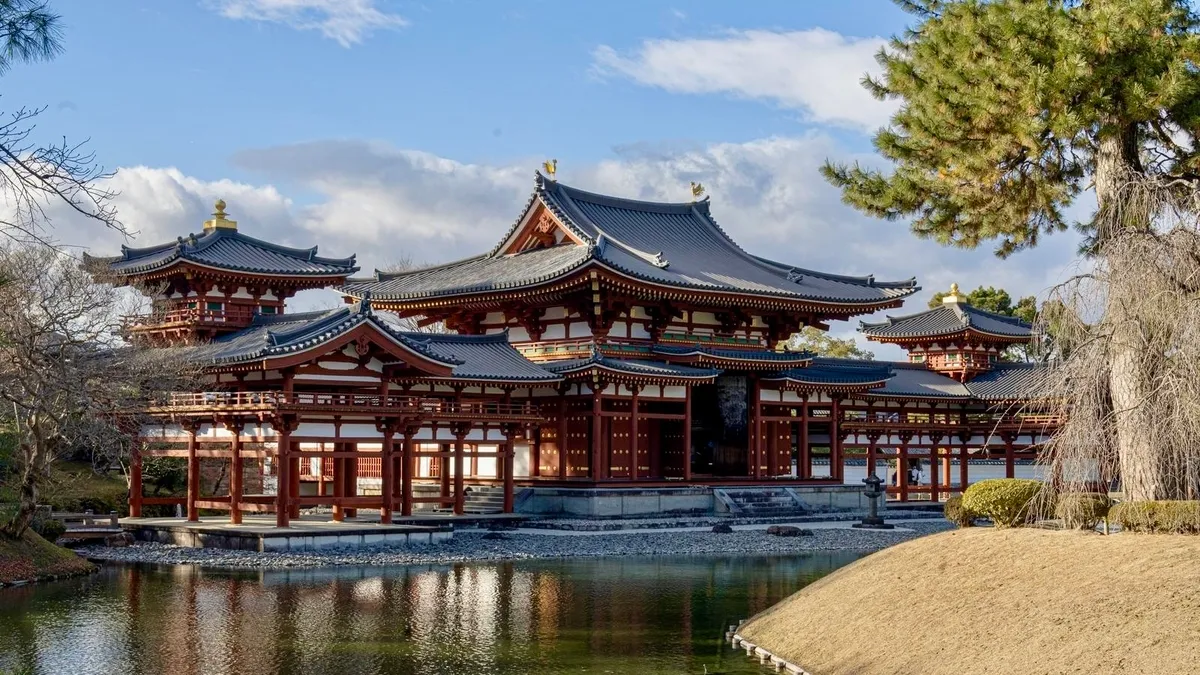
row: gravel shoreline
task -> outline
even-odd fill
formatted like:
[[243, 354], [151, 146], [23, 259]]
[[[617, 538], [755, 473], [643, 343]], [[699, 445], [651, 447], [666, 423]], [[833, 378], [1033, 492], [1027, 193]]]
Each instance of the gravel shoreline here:
[[738, 554], [746, 555], [767, 554], [781, 555], [823, 551], [875, 551], [911, 539], [953, 528], [946, 520], [903, 524], [909, 531], [864, 531], [849, 529], [814, 529], [811, 537], [779, 537], [767, 535], [764, 530], [741, 530], [730, 533], [664, 531], [608, 536], [541, 535], [524, 532], [487, 532], [479, 530], [459, 530], [450, 541], [425, 546], [353, 548], [333, 548], [307, 552], [263, 552], [186, 548], [168, 545], [141, 543], [122, 548], [89, 547], [78, 549], [81, 555], [96, 561], [191, 565], [219, 568], [266, 569], [352, 565], [399, 565], [580, 557], [670, 555]]

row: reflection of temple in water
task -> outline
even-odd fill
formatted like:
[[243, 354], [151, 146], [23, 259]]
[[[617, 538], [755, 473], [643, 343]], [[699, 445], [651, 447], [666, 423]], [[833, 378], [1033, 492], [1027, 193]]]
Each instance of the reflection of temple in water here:
[[[82, 591], [87, 607], [81, 624], [64, 626], [61, 615], [24, 623], [23, 643], [37, 646], [22, 663], [47, 665], [47, 659], [78, 657], [85, 649], [94, 672], [137, 672], [182, 675], [218, 673], [512, 673], [588, 671], [629, 672], [629, 664], [671, 664], [678, 670], [706, 665], [712, 673], [724, 659], [740, 669], [748, 662], [723, 648], [722, 633], [726, 626], [770, 606], [817, 576], [854, 558], [854, 554], [834, 553], [803, 557], [587, 559], [378, 568], [339, 568], [246, 572], [204, 570], [182, 566], [158, 569], [126, 567], [105, 570], [95, 589]], [[65, 604], [76, 603], [73, 590], [41, 588], [37, 601], [57, 592]], [[3, 660], [5, 638], [0, 638], [0, 671], [20, 666]], [[0, 626], [7, 626], [7, 613], [0, 609]], [[13, 609], [27, 616], [24, 605]], [[95, 600], [89, 593], [107, 593]]]

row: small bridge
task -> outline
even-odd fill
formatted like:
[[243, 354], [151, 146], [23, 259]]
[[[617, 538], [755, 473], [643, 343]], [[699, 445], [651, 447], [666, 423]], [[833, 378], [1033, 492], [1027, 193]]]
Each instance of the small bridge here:
[[71, 539], [82, 539], [103, 538], [123, 532], [118, 520], [119, 516], [115, 511], [105, 515], [98, 515], [89, 510], [82, 513], [71, 513], [67, 512], [51, 513], [47, 518], [64, 523], [66, 530], [61, 537]]

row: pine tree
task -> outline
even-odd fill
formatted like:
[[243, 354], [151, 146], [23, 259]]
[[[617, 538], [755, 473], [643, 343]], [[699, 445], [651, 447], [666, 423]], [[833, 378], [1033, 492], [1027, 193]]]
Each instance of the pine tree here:
[[[916, 235], [968, 249], [993, 241], [1000, 257], [1037, 245], [1040, 237], [1069, 227], [1062, 211], [1090, 186], [1099, 208], [1080, 228], [1088, 235], [1086, 250], [1108, 264], [1105, 245], [1129, 231], [1150, 231], [1155, 214], [1124, 197], [1130, 185], [1147, 178], [1189, 189], [1200, 180], [1200, 21], [1186, 0], [896, 0], [917, 19], [915, 25], [879, 53], [884, 76], [863, 82], [879, 98], [899, 99], [901, 108], [873, 140], [880, 154], [894, 163], [893, 171], [826, 163], [822, 173], [843, 191], [845, 201], [867, 213], [889, 219], [909, 219]], [[1179, 470], [1156, 452], [1143, 433], [1147, 421], [1135, 415], [1116, 415], [1115, 426], [1121, 478], [1127, 495], [1141, 500], [1179, 496], [1170, 474]], [[1137, 322], [1120, 315], [1128, 309], [1112, 302], [1104, 312], [1114, 327], [1108, 385], [1114, 411], [1136, 410], [1153, 389], [1153, 370], [1139, 351]]]

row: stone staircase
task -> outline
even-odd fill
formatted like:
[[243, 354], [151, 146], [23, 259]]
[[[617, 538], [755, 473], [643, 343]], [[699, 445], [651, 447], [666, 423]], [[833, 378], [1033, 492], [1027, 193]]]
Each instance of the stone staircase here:
[[[502, 487], [471, 485], [466, 493], [464, 500], [464, 514], [498, 514], [503, 512], [504, 496]], [[453, 512], [451, 507], [437, 507], [435, 512]]]
[[771, 519], [801, 516], [810, 513], [784, 488], [747, 488], [743, 489], [723, 489], [715, 490], [729, 509], [732, 515], [741, 517]]

